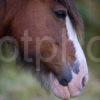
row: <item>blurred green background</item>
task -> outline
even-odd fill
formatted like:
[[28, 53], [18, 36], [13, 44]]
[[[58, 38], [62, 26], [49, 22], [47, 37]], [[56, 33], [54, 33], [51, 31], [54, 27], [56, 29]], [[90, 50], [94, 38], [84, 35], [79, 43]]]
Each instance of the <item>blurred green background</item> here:
[[[74, 99], [77, 100], [100, 100], [100, 60], [96, 60], [92, 58], [91, 57], [88, 51], [88, 47], [90, 46], [91, 41], [98, 37], [99, 37], [99, 39], [96, 41], [92, 43], [91, 50], [92, 55], [96, 58], [100, 58], [100, 4], [100, 0], [76, 0], [77, 6], [83, 18], [85, 27], [85, 52], [86, 54], [89, 67], [90, 78], [89, 83], [84, 91], [81, 95], [80, 97]], [[0, 100], [58, 100], [57, 98], [53, 96], [46, 93], [46, 91], [44, 91], [38, 83], [35, 78], [33, 80], [32, 74], [31, 76], [29, 72], [25, 73], [24, 71], [21, 70], [21, 72], [18, 66], [17, 66], [15, 62], [7, 63], [0, 62], [0, 96]]]

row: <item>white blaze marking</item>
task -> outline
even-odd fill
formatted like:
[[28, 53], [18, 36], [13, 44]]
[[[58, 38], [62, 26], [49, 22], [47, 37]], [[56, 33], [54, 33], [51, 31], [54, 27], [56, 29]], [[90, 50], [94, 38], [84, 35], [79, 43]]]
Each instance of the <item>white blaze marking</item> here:
[[[86, 59], [83, 51], [81, 47], [76, 34], [75, 29], [74, 29], [70, 19], [68, 15], [66, 18], [66, 26], [68, 33], [67, 32], [69, 40], [71, 40], [73, 43], [75, 48], [76, 54], [75, 53], [76, 58], [76, 62], [77, 60], [80, 64], [80, 69], [79, 67], [80, 71], [78, 75], [73, 72], [72, 71], [73, 75], [73, 79], [71, 83], [74, 84], [78, 84], [76, 83], [77, 81], [76, 80], [80, 81], [79, 82], [80, 85], [82, 80], [82, 79], [85, 75], [87, 81], [88, 79], [88, 71]], [[79, 78], [80, 76], [80, 80]]]
[[68, 16], [67, 15], [66, 21], [66, 25], [68, 33], [69, 41], [70, 39], [73, 43], [76, 50], [76, 56], [77, 60], [81, 61], [86, 59], [85, 58], [85, 57], [82, 49], [79, 42], [75, 31], [70, 20]]
[[70, 19], [68, 15], [66, 18], [66, 25], [68, 33], [68, 37], [70, 41], [71, 40], [73, 43], [75, 48], [76, 54], [76, 61], [77, 59], [80, 63], [80, 65], [82, 61], [83, 63], [83, 60], [87, 67], [86, 59], [83, 51], [79, 42], [76, 34], [75, 29], [74, 29]]

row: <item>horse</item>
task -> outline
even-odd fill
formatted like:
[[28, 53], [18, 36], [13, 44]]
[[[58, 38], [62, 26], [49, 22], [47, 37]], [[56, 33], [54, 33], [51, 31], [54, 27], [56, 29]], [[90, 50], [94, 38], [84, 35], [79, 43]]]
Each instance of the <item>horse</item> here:
[[75, 5], [75, 1], [73, 0], [0, 0], [0, 39], [1, 39], [7, 36], [13, 37], [17, 42], [18, 44], [19, 54], [18, 58], [20, 56], [22, 61], [28, 63], [33, 67], [31, 67], [27, 68], [30, 69], [35, 74], [37, 78], [44, 88], [51, 92], [52, 93], [59, 98], [66, 100], [70, 99], [71, 97], [75, 97], [80, 95], [81, 92], [84, 88], [88, 80], [88, 70], [87, 63], [80, 41], [79, 43], [79, 39], [82, 39], [84, 34], [84, 27], [82, 19]]

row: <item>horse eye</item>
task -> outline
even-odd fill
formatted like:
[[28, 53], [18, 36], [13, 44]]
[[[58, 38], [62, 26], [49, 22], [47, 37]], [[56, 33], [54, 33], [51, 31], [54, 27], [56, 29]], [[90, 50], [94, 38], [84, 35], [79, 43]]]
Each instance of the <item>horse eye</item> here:
[[65, 20], [67, 15], [66, 11], [62, 10], [59, 10], [54, 12], [56, 17], [60, 19]]

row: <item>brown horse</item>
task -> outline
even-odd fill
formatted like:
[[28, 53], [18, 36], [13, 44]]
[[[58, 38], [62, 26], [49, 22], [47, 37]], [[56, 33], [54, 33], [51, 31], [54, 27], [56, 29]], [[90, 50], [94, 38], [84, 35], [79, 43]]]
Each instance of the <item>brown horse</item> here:
[[84, 54], [77, 37], [82, 36], [83, 30], [83, 25], [82, 20], [76, 8], [75, 9], [75, 4], [74, 0], [0, 0], [0, 38], [1, 38], [5, 36], [10, 36], [16, 39], [18, 43], [21, 57], [23, 58], [25, 62], [28, 62], [33, 64], [33, 68], [31, 70], [38, 71], [37, 77], [41, 82], [44, 87], [55, 94], [56, 96], [61, 98], [64, 99], [68, 99], [71, 97], [78, 96], [83, 88], [84, 88], [87, 82], [88, 78], [88, 72], [86, 60]]

